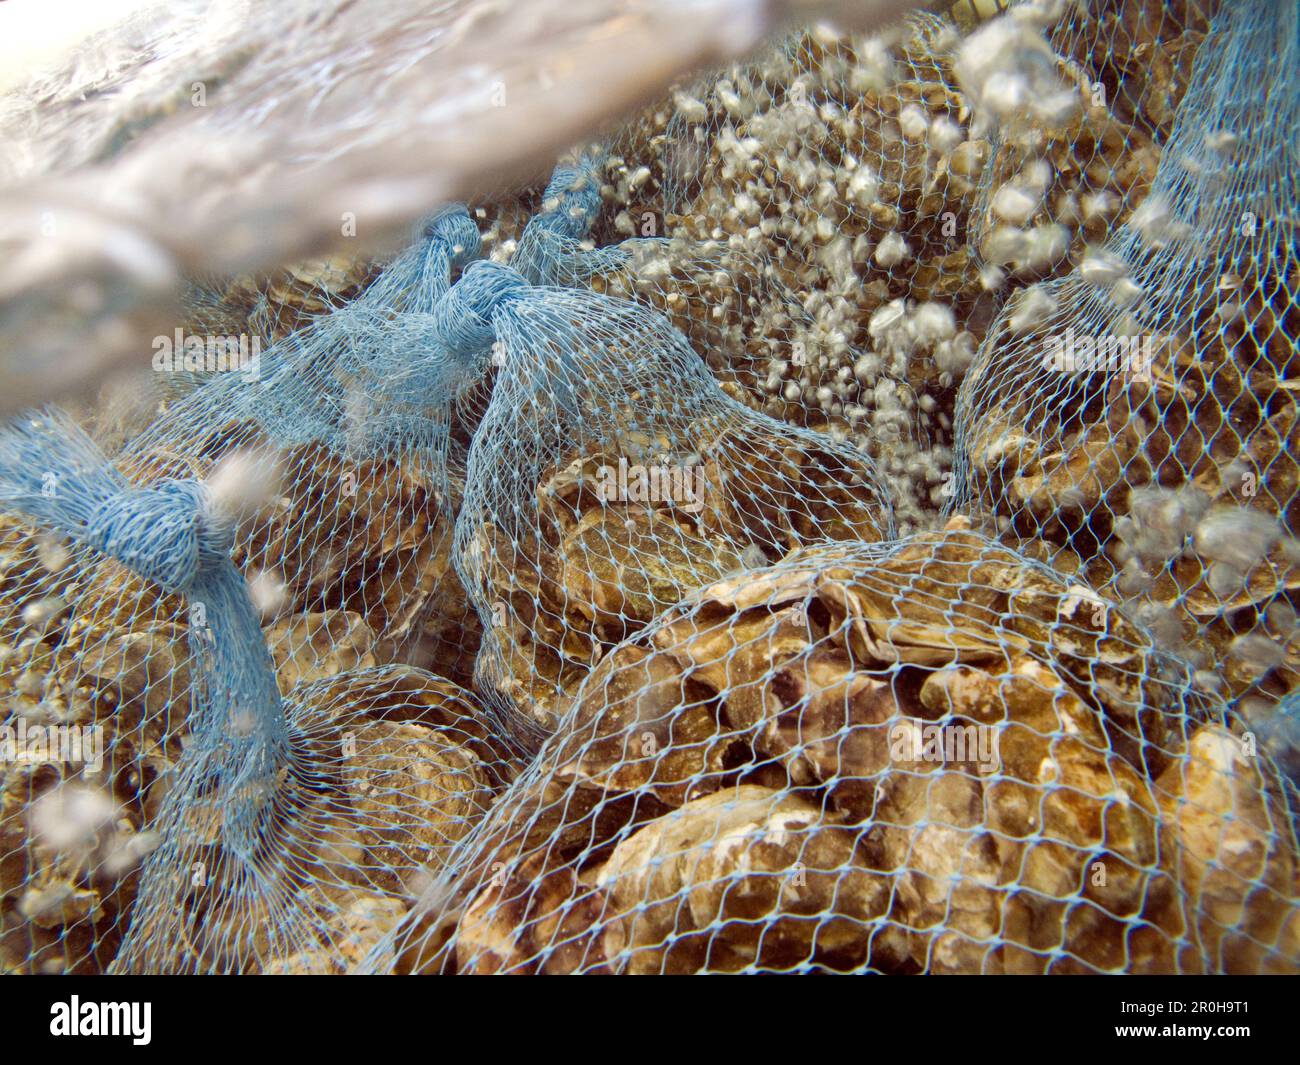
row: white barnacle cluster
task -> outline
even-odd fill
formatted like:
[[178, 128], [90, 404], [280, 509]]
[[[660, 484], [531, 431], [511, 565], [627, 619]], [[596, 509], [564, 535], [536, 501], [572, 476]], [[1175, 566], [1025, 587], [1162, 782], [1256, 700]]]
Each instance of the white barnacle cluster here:
[[1172, 242], [1184, 240], [1190, 235], [1191, 226], [1179, 218], [1163, 196], [1154, 194], [1145, 199], [1133, 212], [1129, 223], [1146, 241], [1154, 250], [1162, 250]]
[[1193, 543], [1198, 554], [1209, 561], [1208, 578], [1213, 592], [1225, 598], [1242, 589], [1252, 571], [1265, 562], [1269, 554], [1282, 538], [1284, 529], [1275, 518], [1254, 507], [1219, 508], [1204, 517], [1196, 528]]
[[280, 492], [283, 473], [279, 456], [271, 450], [247, 450], [232, 453], [220, 461], [212, 470], [206, 480], [209, 503], [213, 514], [231, 523], [257, 513], [272, 504]]
[[[974, 113], [952, 70], [958, 34], [937, 20], [920, 20], [883, 36], [848, 36], [821, 26], [797, 35], [755, 60], [679, 91], [616, 139], [603, 191], [617, 236], [636, 244], [646, 217], [662, 222], [664, 241], [632, 250], [626, 274], [596, 279], [596, 289], [638, 298], [666, 312], [719, 377], [759, 410], [853, 441], [883, 463], [896, 491], [902, 529], [927, 525], [938, 508], [935, 492], [949, 471], [953, 398], [988, 325], [987, 290], [1000, 288], [974, 254], [971, 220], [977, 208], [990, 143], [970, 130]], [[1044, 225], [1019, 252], [1030, 262], [1059, 258], [1065, 241]]]
[[1057, 57], [1042, 32], [1061, 15], [1064, 4], [1036, 2], [1018, 6], [969, 35], [961, 45], [954, 68], [982, 123], [1003, 125], [1016, 129], [1060, 126], [1067, 122], [1082, 106], [1078, 91], [1059, 77]]
[[1045, 158], [1031, 158], [1012, 178], [996, 188], [990, 199], [990, 227], [981, 247], [982, 254], [989, 266], [1021, 276], [1039, 276], [1063, 261], [1070, 250], [1071, 230], [1061, 219], [1071, 217], [1068, 213], [1052, 210], [1048, 200], [1048, 193], [1056, 177], [1052, 164]]
[[[1300, 545], [1277, 517], [1255, 507], [1218, 501], [1196, 485], [1175, 488], [1147, 487], [1130, 490], [1127, 512], [1116, 521], [1111, 556], [1119, 568], [1113, 586], [1129, 600], [1161, 644], [1206, 672], [1201, 684], [1209, 690], [1226, 690], [1225, 680], [1214, 673], [1213, 664], [1217, 659], [1237, 686], [1258, 684], [1272, 671], [1293, 661], [1290, 645], [1300, 634], [1294, 606], [1285, 598], [1275, 598], [1275, 574], [1290, 567], [1300, 555]], [[1257, 623], [1241, 632], [1242, 620], [1231, 626], [1226, 619], [1245, 609]]]
[[1008, 328], [1014, 334], [1030, 333], [1043, 327], [1057, 310], [1058, 304], [1056, 299], [1044, 285], [1036, 285], [1020, 291], [1010, 304], [1012, 309], [1007, 321]]

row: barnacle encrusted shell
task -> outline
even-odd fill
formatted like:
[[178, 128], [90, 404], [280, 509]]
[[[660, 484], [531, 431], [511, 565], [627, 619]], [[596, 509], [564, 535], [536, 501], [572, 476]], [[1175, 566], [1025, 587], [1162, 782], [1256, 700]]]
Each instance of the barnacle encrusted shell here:
[[[668, 971], [868, 967], [889, 972], [1167, 972], [1222, 968], [1215, 948], [1199, 949], [1196, 928], [1263, 887], [1254, 865], [1218, 889], [1204, 879], [1212, 833], [1169, 820], [1194, 768], [1208, 704], [1191, 689], [1189, 671], [1165, 654], [1113, 602], [957, 525], [883, 549], [831, 544], [800, 549], [782, 564], [717, 581], [606, 655], [583, 683], [527, 780], [498, 800], [468, 867], [453, 955], [461, 971]], [[1280, 885], [1294, 875], [1298, 844], [1284, 818], [1247, 817], [1268, 859], [1275, 908], [1262, 916], [1254, 961], [1294, 969], [1295, 897]], [[970, 745], [936, 759], [899, 752], [901, 734], [935, 726], [960, 730]], [[1249, 813], [1253, 799], [1227, 791], [1209, 809]], [[1242, 778], [1234, 786], [1274, 796], [1280, 791]]]
[[[254, 892], [239, 884], [247, 865], [228, 852], [223, 824], [231, 804], [221, 795], [192, 797], [183, 808], [185, 826], [180, 851], [167, 859], [188, 871], [171, 885], [169, 899], [150, 898], [151, 908], [136, 915], [129, 968], [212, 969], [247, 971], [335, 971], [353, 962], [395, 924], [427, 875], [441, 871], [456, 845], [473, 830], [518, 766], [479, 721], [472, 700], [457, 685], [407, 667], [387, 667], [338, 675], [296, 686], [286, 698], [295, 759], [265, 782], [247, 786], [270, 788], [263, 800], [279, 809], [273, 844], [282, 858], [272, 885]], [[316, 943], [288, 954], [285, 944]]]
[[885, 536], [889, 523], [864, 458], [856, 464], [845, 453], [796, 438], [783, 439], [765, 425], [749, 426], [737, 419], [711, 419], [700, 425], [694, 462], [686, 466], [689, 491], [654, 493], [655, 498], [608, 498], [608, 480], [621, 461], [614, 452], [560, 457], [536, 489], [538, 534], [511, 539], [487, 521], [477, 526], [470, 549], [482, 561], [489, 595], [506, 609], [493, 610], [502, 671], [492, 681], [537, 720], [553, 726], [564, 694], [570, 693], [607, 651], [695, 589], [765, 557], [777, 558], [800, 545], [826, 540], [875, 542]]

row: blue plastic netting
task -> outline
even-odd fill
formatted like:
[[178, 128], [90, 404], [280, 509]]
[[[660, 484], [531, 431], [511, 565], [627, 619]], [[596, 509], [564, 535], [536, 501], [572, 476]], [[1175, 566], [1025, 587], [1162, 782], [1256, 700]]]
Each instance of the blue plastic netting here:
[[[196, 280], [182, 329], [207, 342], [160, 361], [162, 386], [128, 418], [105, 402], [79, 412], [113, 462], [66, 416], [37, 411], [0, 430], [0, 968], [17, 971], [336, 972], [1295, 973], [1300, 967], [1300, 559], [1295, 387], [1300, 14], [1271, 0], [958, 3], [871, 37], [820, 25], [788, 33], [739, 65], [703, 74], [558, 162], [547, 184], [436, 210], [386, 264], [337, 257], [255, 278]], [[211, 366], [208, 349], [245, 332], [262, 341], [256, 361]]]
[[107, 764], [70, 763], [56, 780], [33, 775], [29, 832], [7, 859], [27, 862], [29, 881], [18, 907], [34, 928], [53, 929], [79, 907], [89, 907], [68, 934], [32, 937], [30, 962], [38, 968], [75, 946], [115, 951], [118, 971], [334, 971], [397, 920], [414, 881], [440, 865], [515, 770], [509, 747], [487, 732], [469, 694], [417, 669], [393, 667], [352, 671], [280, 690], [252, 599], [229, 554], [235, 520], [218, 493], [197, 480], [162, 480], [147, 488], [133, 488], [69, 419], [35, 414], [0, 432], [0, 504], [121, 564], [141, 581], [183, 598], [188, 608], [190, 706], [170, 706], [184, 732], [151, 749], [158, 722], [86, 719], [74, 711], [61, 727], [107, 755]]
[[582, 291], [532, 286], [508, 267], [487, 263], [472, 265], [435, 314], [446, 351], [469, 365], [498, 361], [490, 404], [475, 432], [455, 543], [458, 572], [486, 627], [478, 680], [544, 726], [555, 722], [561, 697], [614, 645], [694, 588], [819, 539], [879, 540], [893, 531], [889, 500], [868, 457], [850, 446], [776, 421], [728, 397], [684, 339], [662, 316], [631, 303]]
[[1112, 603], [974, 532], [955, 530], [884, 544], [825, 544], [797, 550], [781, 563], [703, 588], [607, 654], [583, 683], [538, 757], [473, 833], [464, 856], [371, 962], [413, 971], [520, 972], [876, 971], [881, 972], [1164, 972], [1289, 970], [1296, 951], [1294, 786], [1232, 730], [1223, 704], [1194, 691], [1189, 666], [1161, 650]]
[[958, 508], [986, 517], [1010, 540], [1044, 545], [1053, 563], [1109, 595], [1130, 601], [1169, 644], [1204, 669], [1204, 681], [1233, 696], [1277, 698], [1298, 678], [1288, 645], [1296, 628], [1290, 592], [1300, 585], [1300, 549], [1293, 537], [1300, 497], [1293, 443], [1297, 409], [1290, 383], [1295, 361], [1297, 235], [1295, 145], [1300, 137], [1300, 88], [1293, 73], [1300, 56], [1300, 19], [1294, 5], [1226, 4], [1208, 27], [1146, 195], [1108, 237], [1085, 248], [1072, 272], [1018, 293], [991, 327], [957, 403]]

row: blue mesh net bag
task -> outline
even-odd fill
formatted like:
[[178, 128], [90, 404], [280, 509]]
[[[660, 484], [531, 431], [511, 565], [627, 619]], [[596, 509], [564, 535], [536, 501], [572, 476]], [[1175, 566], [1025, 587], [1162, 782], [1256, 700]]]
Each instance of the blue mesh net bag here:
[[[463, 445], [453, 440], [452, 411], [444, 396], [447, 370], [428, 313], [450, 284], [454, 270], [478, 252], [478, 234], [463, 206], [440, 211], [420, 226], [415, 243], [391, 262], [358, 299], [268, 347], [253, 364], [222, 372], [168, 408], [117, 454], [125, 474], [142, 484], [162, 476], [207, 476], [215, 464], [232, 459], [245, 478], [274, 471], [280, 490], [277, 506], [237, 530], [234, 554], [237, 564], [275, 603], [274, 653], [306, 675], [315, 670], [399, 660], [432, 667], [453, 678], [469, 679], [478, 628], [450, 567], [451, 523], [463, 473]], [[125, 620], [176, 610], [145, 589], [140, 597], [104, 595], [114, 617]]]
[[[35, 413], [0, 431], [0, 505], [114, 560], [140, 582], [184, 601], [188, 613], [165, 640], [121, 649], [116, 660], [119, 701], [86, 699], [105, 649], [87, 646], [78, 609], [58, 650], [73, 652], [32, 714], [20, 705], [4, 722], [3, 739], [25, 757], [5, 757], [0, 931], [5, 967], [39, 971], [96, 970], [190, 972], [338, 972], [400, 918], [429, 870], [437, 870], [517, 769], [517, 756], [470, 695], [449, 682], [408, 666], [355, 670], [304, 683], [275, 670], [248, 587], [229, 556], [240, 503], [218, 482], [166, 479], [139, 489], [122, 476], [68, 418]], [[170, 677], [170, 690], [133, 692], [134, 674]]]
[[[359, 421], [373, 422], [364, 429], [376, 433], [387, 429], [395, 443], [419, 413], [435, 419], [441, 408], [427, 397], [413, 398], [437, 361], [424, 332], [426, 318], [450, 284], [454, 272], [480, 253], [480, 234], [462, 205], [448, 205], [419, 223], [412, 244], [387, 264], [354, 300], [307, 317], [304, 325], [273, 343], [260, 359], [220, 367], [240, 372], [220, 375], [203, 394], [173, 407], [153, 425], [142, 446], [227, 415], [261, 422], [263, 431], [287, 443], [319, 439], [337, 451], [358, 450]], [[155, 365], [167, 375], [186, 370], [188, 361], [180, 353]], [[379, 425], [386, 416], [394, 425]]]
[[636, 267], [595, 282], [600, 290], [658, 305], [704, 356], [726, 388], [774, 417], [841, 437], [873, 455], [890, 485], [902, 531], [932, 526], [950, 481], [952, 396], [1001, 297], [986, 285], [971, 230], [990, 149], [987, 135], [976, 130], [954, 68], [959, 30], [949, 18], [923, 13], [881, 36], [842, 33], [824, 25], [783, 36], [753, 59], [680, 87], [611, 141], [607, 201], [618, 232], [631, 235], [657, 224], [664, 238], [627, 240]]
[[543, 192], [540, 204], [528, 221], [510, 259], [510, 265], [532, 284], [574, 286], [589, 283], [593, 274], [609, 270], [623, 259], [618, 247], [597, 249], [590, 238], [591, 230], [601, 211], [604, 152], [592, 148], [571, 163], [562, 163], [555, 168]]
[[438, 258], [428, 241], [428, 228], [439, 215], [433, 215], [418, 227], [414, 246], [406, 248], [383, 269], [369, 259], [337, 255], [293, 263], [260, 277], [201, 274], [188, 279], [181, 296], [178, 324], [173, 334], [155, 337], [154, 373], [135, 374], [105, 387], [95, 404], [80, 414], [95, 440], [111, 453], [119, 451], [125, 441], [149, 428], [162, 407], [175, 405], [196, 388], [228, 372], [259, 362], [263, 352], [294, 334], [307, 329], [357, 299], [378, 278], [386, 279], [366, 301], [373, 306], [394, 306], [414, 291], [415, 283]]
[[1300, 966], [1300, 867], [1291, 782], [1224, 703], [1195, 690], [1189, 666], [1165, 652], [1112, 601], [954, 522], [948, 529], [882, 544], [828, 543], [798, 549], [776, 565], [723, 579], [697, 591], [605, 655], [566, 703], [554, 735], [470, 837], [461, 860], [370, 958], [369, 966], [400, 971], [685, 973], [752, 972], [1008, 973], [1294, 971]]
[[[959, 2], [942, 14], [921, 14], [881, 35], [847, 34], [821, 24], [783, 38], [751, 60], [681, 87], [612, 140], [624, 164], [611, 174], [609, 201], [626, 234], [661, 220], [670, 245], [690, 250], [706, 240], [725, 247], [723, 270], [671, 269], [669, 314], [694, 343], [688, 291], [704, 286], [703, 325], [743, 330], [743, 345], [695, 345], [712, 353], [710, 365], [774, 416], [842, 435], [875, 456], [892, 487], [900, 529], [929, 528], [953, 489], [952, 420], [955, 394], [1002, 303], [1029, 283], [1066, 273], [1138, 206], [1149, 187], [1216, 3], [1119, 0], [1085, 4]], [[793, 297], [804, 313], [791, 315], [785, 300], [747, 299], [743, 270], [729, 269], [726, 260], [761, 263]]]
[[477, 675], [483, 687], [505, 695], [527, 718], [548, 726], [555, 721], [557, 699], [598, 662], [604, 651], [693, 589], [738, 568], [776, 558], [805, 543], [826, 539], [879, 540], [893, 532], [889, 501], [869, 458], [849, 445], [772, 420], [727, 397], [687, 342], [661, 315], [631, 303], [579, 290], [532, 286], [509, 267], [477, 262], [452, 287], [436, 314], [444, 348], [468, 368], [497, 363], [490, 404], [476, 430], [469, 456], [465, 497], [456, 525], [455, 554], [462, 581], [486, 628]]
[[[119, 451], [119, 466], [132, 483], [148, 486], [168, 478], [217, 478], [227, 491], [275, 485], [273, 505], [243, 519], [233, 531], [233, 558], [248, 579], [283, 686], [394, 661], [431, 665], [468, 681], [477, 644], [477, 624], [451, 569], [450, 491], [446, 408], [430, 386], [442, 373], [425, 311], [447, 289], [454, 267], [477, 251], [476, 232], [462, 208], [435, 215], [364, 298], [268, 348], [257, 362], [208, 375]], [[109, 721], [130, 740], [106, 749], [121, 762], [128, 795], [154, 796], [135, 812], [135, 828], [153, 820], [163, 789], [151, 783], [175, 770], [194, 675], [185, 632], [205, 610], [114, 558], [67, 540], [62, 531], [4, 516], [3, 668], [0, 678], [17, 720], [41, 726]], [[5, 879], [7, 964], [76, 968], [103, 966], [119, 937], [118, 908], [99, 910], [101, 893], [116, 891], [110, 879], [93, 886], [51, 875], [58, 891], [72, 891], [73, 902], [37, 905], [39, 923], [27, 920], [20, 906], [34, 882], [22, 820], [58, 778], [57, 769], [31, 765], [32, 780], [13, 779], [5, 820], [17, 835], [2, 848], [13, 873]]]
[[1109, 236], [1080, 246], [1074, 267], [1016, 294], [991, 327], [958, 401], [959, 490], [956, 505], [1106, 594], [1131, 601], [1164, 642], [1200, 667], [1198, 682], [1229, 695], [1273, 701], [1296, 685], [1294, 589], [1300, 585], [1300, 551], [1293, 536], [1297, 521], [1296, 406], [1291, 384], [1299, 319], [1296, 306], [1296, 138], [1300, 128], [1300, 29], [1294, 5], [1222, 4], [1209, 22], [1185, 12], [1196, 59], [1165, 135], [1148, 138], [1147, 154], [1158, 163], [1148, 188]]
[[[762, 396], [758, 380], [768, 372], [768, 359], [780, 350], [801, 364], [821, 358], [815, 319], [785, 282], [779, 269], [763, 252], [715, 227], [693, 232], [660, 207], [641, 212], [640, 230], [624, 206], [607, 226], [605, 203], [624, 204], [649, 182], [649, 167], [630, 168], [626, 159], [604, 146], [579, 156], [576, 163], [558, 165], [545, 189], [538, 210], [529, 220], [508, 263], [533, 284], [582, 288], [642, 304], [665, 315], [703, 358], [727, 392], [756, 406]], [[779, 415], [803, 414], [803, 406], [773, 409]], [[674, 231], [672, 236], [656, 236], [662, 225]], [[808, 423], [808, 417], [789, 417], [789, 421]], [[829, 428], [828, 422], [819, 419], [817, 428]], [[597, 243], [601, 237], [611, 237], [612, 243]]]

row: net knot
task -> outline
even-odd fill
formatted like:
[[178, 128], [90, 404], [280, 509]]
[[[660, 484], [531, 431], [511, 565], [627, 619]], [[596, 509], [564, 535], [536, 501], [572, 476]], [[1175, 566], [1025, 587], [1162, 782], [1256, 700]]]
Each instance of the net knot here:
[[521, 274], [509, 267], [489, 261], [476, 261], [467, 268], [458, 280], [439, 301], [434, 310], [434, 328], [439, 339], [451, 355], [472, 356], [491, 349], [495, 336], [492, 318], [497, 311], [526, 297], [532, 288]]
[[113, 494], [98, 505], [87, 522], [86, 539], [91, 546], [120, 561], [143, 578], [157, 582], [172, 592], [190, 589], [204, 567], [227, 559], [232, 545], [232, 530], [209, 516], [206, 489], [197, 481], [164, 480], [149, 488], [133, 489]]
[[450, 204], [440, 209], [420, 224], [417, 239], [439, 243], [447, 248], [449, 264], [453, 267], [458, 267], [476, 258], [481, 250], [481, 236], [466, 207], [462, 204]]
[[587, 159], [577, 165], [562, 165], [555, 168], [544, 192], [541, 208], [532, 223], [564, 237], [577, 240], [586, 236], [599, 212], [602, 204], [601, 185], [598, 177], [597, 160]]

